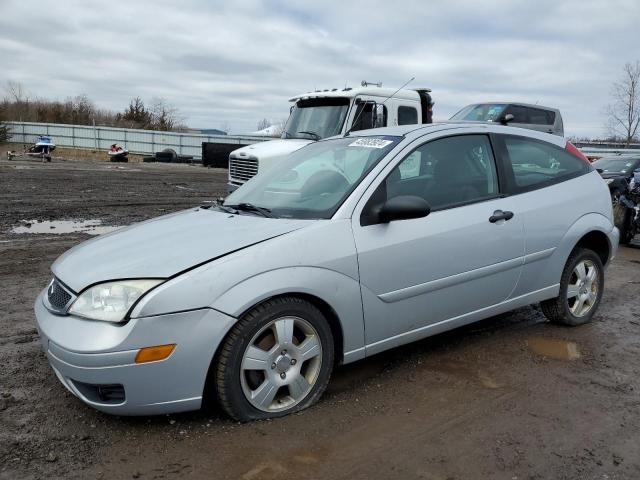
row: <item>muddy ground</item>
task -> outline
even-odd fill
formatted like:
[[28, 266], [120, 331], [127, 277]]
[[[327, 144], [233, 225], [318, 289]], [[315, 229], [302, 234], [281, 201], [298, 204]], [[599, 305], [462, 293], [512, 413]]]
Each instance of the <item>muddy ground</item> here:
[[183, 165], [113, 164], [91, 160], [55, 159], [50, 165], [31, 160], [8, 160], [0, 150], [0, 346], [0, 479], [85, 478], [327, 479], [640, 479], [640, 245], [622, 248], [607, 272], [607, 287], [600, 310], [591, 325], [568, 329], [548, 324], [537, 307], [528, 307], [339, 368], [318, 405], [303, 413], [275, 421], [236, 424], [214, 409], [186, 414], [141, 418], [118, 418], [96, 412], [69, 394], [54, 376], [39, 345], [32, 310], [33, 299], [50, 278], [49, 265], [66, 249], [90, 236], [84, 233], [14, 234], [10, 229], [37, 220], [101, 219], [105, 225], [123, 225], [193, 205], [225, 193], [225, 171]]

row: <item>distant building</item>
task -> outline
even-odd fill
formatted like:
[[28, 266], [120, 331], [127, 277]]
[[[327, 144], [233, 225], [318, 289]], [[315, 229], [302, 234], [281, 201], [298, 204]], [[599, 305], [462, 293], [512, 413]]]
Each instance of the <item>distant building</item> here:
[[209, 135], [227, 135], [227, 132], [225, 132], [221, 130], [213, 128], [209, 129], [198, 129], [199, 133]]

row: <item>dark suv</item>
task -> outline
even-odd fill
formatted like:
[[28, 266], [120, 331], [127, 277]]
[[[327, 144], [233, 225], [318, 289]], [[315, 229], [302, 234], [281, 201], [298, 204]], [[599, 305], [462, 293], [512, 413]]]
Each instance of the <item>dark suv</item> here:
[[522, 103], [504, 102], [498, 102], [496, 103], [486, 103], [472, 104], [465, 107], [453, 116], [450, 120], [470, 121], [493, 122], [507, 124], [511, 126], [525, 128], [562, 136], [564, 136], [563, 122], [559, 109]]

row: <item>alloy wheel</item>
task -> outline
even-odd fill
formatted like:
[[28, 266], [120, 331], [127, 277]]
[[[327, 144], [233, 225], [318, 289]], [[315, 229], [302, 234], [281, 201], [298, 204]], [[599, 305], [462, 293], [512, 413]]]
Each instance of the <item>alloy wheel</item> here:
[[570, 312], [576, 317], [581, 317], [587, 314], [595, 304], [597, 302], [599, 290], [599, 277], [596, 264], [590, 260], [581, 260], [574, 268], [567, 289], [567, 301]]
[[322, 363], [322, 347], [318, 333], [309, 322], [299, 317], [288, 316], [275, 319], [263, 327], [254, 335], [243, 354], [240, 372], [242, 389], [246, 399], [253, 407], [266, 412], [276, 412], [288, 409], [298, 404], [310, 393], [318, 378]]

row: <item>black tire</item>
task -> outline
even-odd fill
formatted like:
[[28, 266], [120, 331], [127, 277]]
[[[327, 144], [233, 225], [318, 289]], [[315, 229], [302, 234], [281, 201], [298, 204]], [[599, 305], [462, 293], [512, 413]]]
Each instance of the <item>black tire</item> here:
[[[215, 387], [218, 403], [229, 416], [238, 421], [246, 421], [279, 417], [300, 411], [314, 404], [324, 392], [328, 384], [333, 367], [334, 355], [334, 343], [330, 327], [322, 313], [312, 304], [298, 297], [282, 297], [267, 301], [253, 309], [242, 317], [226, 337], [212, 366], [215, 370], [213, 385], [207, 388]], [[258, 409], [251, 404], [246, 397], [241, 382], [241, 368], [243, 356], [250, 342], [259, 331], [272, 322], [283, 317], [298, 317], [308, 322], [317, 331], [322, 350], [321, 364], [315, 382], [309, 392], [299, 402], [287, 409], [271, 412]]]
[[633, 229], [633, 225], [632, 225], [634, 213], [632, 209], [619, 205], [618, 208], [625, 208], [622, 224], [618, 226], [620, 237], [619, 243], [625, 245], [630, 244], [634, 236]]
[[[604, 289], [604, 268], [600, 257], [592, 250], [581, 248], [576, 248], [569, 257], [566, 263], [561, 277], [560, 286], [560, 291], [558, 297], [541, 302], [540, 305], [543, 313], [551, 322], [569, 326], [575, 326], [587, 323], [591, 320], [597, 309], [601, 300]], [[567, 298], [568, 287], [573, 275], [574, 269], [579, 263], [586, 260], [592, 262], [596, 269], [596, 273], [598, 285], [596, 300], [589, 310], [583, 316], [576, 316], [571, 312], [569, 302]]]

